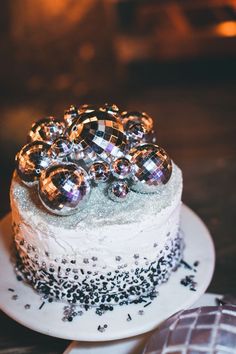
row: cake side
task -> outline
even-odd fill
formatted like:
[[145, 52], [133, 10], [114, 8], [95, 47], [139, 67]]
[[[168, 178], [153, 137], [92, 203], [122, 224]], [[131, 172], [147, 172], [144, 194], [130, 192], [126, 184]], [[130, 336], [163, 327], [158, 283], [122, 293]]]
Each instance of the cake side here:
[[18, 178], [14, 176], [11, 189], [11, 196], [12, 214], [16, 244], [20, 258], [19, 267], [28, 281], [38, 290], [54, 298], [84, 305], [112, 304], [126, 302], [141, 302], [147, 297], [154, 296], [157, 285], [167, 280], [172, 270], [177, 267], [182, 256], [183, 245], [182, 236], [178, 233], [182, 190], [182, 175], [180, 169], [173, 164], [173, 172], [169, 182], [164, 186], [160, 186], [159, 193], [146, 195], [130, 192], [129, 200], [123, 206], [107, 199], [102, 188], [96, 188], [92, 192], [88, 207], [77, 215], [63, 217], [47, 214], [38, 202], [34, 187], [29, 189], [22, 185]]
[[[71, 258], [75, 257], [83, 264], [83, 257], [90, 258], [94, 257], [98, 258], [97, 267], [102, 269], [105, 261], [110, 267], [117, 266], [116, 256], [121, 256], [124, 263], [132, 264], [134, 254], [146, 254], [151, 259], [156, 256], [163, 247], [168, 233], [176, 235], [179, 224], [179, 209], [181, 201], [182, 187], [182, 175], [180, 169], [174, 164], [172, 177], [167, 185], [156, 194], [146, 195], [130, 192], [130, 199], [124, 204], [120, 204], [107, 200], [104, 190], [97, 188], [93, 190], [88, 206], [83, 212], [71, 216], [63, 217], [48, 214], [42, 207], [35, 196], [35, 189], [30, 189], [21, 184], [17, 177], [13, 177], [11, 192], [11, 204], [13, 221], [20, 226], [18, 237], [19, 241], [23, 240], [38, 250], [39, 257], [44, 257], [46, 252], [51, 258], [63, 256]], [[90, 267], [85, 262], [84, 267]], [[144, 232], [146, 237], [141, 237]]]

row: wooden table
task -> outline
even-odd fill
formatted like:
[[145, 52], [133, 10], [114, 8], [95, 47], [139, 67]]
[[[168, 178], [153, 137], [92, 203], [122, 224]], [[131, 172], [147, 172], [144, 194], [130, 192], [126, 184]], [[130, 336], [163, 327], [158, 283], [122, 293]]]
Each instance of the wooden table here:
[[[171, 85], [160, 87], [124, 87], [120, 90], [105, 92], [95, 98], [99, 102], [110, 100], [125, 108], [146, 111], [155, 118], [155, 124], [157, 132], [158, 143], [165, 148], [178, 165], [182, 168], [184, 176], [184, 186], [183, 201], [195, 211], [204, 221], [208, 227], [214, 239], [216, 250], [216, 271], [208, 291], [219, 293], [236, 293], [236, 260], [236, 244], [235, 240], [236, 220], [236, 195], [235, 191], [236, 175], [236, 102], [235, 95], [236, 83], [216, 82], [200, 83], [193, 85]], [[0, 354], [27, 353], [39, 353], [50, 354], [61, 353], [68, 343], [67, 341], [49, 337], [33, 332], [19, 325], [1, 313], [0, 318]], [[2, 177], [0, 213], [2, 217], [9, 210], [8, 195], [10, 180], [10, 174], [13, 169], [13, 157], [18, 147], [24, 143], [21, 137], [16, 142], [13, 137], [6, 136], [10, 130], [14, 133], [18, 128], [26, 132], [29, 126], [28, 121], [19, 122], [16, 117], [13, 127], [7, 126], [8, 130], [0, 133], [1, 163], [4, 168], [1, 172]], [[53, 114], [61, 112], [72, 102], [63, 97], [59, 100], [50, 102], [43, 99], [12, 103], [16, 112], [21, 106], [29, 105], [29, 113], [33, 107], [38, 109], [39, 116], [48, 112], [49, 106]], [[6, 111], [3, 104], [2, 111], [2, 119]]]

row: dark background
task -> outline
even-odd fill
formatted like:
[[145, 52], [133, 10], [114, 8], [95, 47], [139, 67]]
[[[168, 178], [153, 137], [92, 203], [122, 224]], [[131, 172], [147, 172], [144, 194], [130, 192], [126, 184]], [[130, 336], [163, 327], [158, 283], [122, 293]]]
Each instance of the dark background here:
[[[16, 153], [26, 141], [26, 135], [33, 121], [48, 115], [62, 117], [65, 109], [71, 104], [114, 102], [123, 110], [144, 110], [154, 118], [158, 144], [164, 147], [184, 173], [184, 186], [183, 201], [201, 217], [211, 232], [216, 247], [216, 270], [208, 291], [219, 293], [236, 293], [235, 275], [236, 271], [235, 213], [236, 207], [235, 183], [236, 179], [236, 64], [236, 12], [235, 1], [176, 1], [120, 1], [115, 2], [92, 0], [56, 0], [52, 1], [42, 0], [2, 0], [1, 4], [0, 27], [0, 94], [0, 217], [10, 211], [8, 194]], [[0, 319], [1, 328], [0, 353], [60, 353], [68, 342], [43, 336], [25, 329], [1, 314]]]

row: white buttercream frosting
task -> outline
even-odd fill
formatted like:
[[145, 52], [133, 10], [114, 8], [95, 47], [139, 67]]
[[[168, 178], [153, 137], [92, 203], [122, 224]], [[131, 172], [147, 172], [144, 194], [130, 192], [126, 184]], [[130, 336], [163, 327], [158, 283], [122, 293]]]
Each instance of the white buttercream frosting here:
[[19, 258], [17, 265], [19, 271], [34, 288], [49, 297], [68, 302], [79, 303], [84, 306], [100, 306], [99, 312], [104, 304], [127, 304], [131, 302], [143, 302], [147, 298], [152, 299], [156, 293], [156, 286], [168, 280], [171, 273], [179, 264], [182, 256], [183, 244], [179, 228], [182, 187], [182, 174], [179, 168], [173, 163], [173, 173], [167, 184], [160, 187], [155, 194], [141, 194], [130, 191], [128, 200], [123, 203], [116, 203], [108, 198], [105, 188], [100, 186], [93, 189], [88, 203], [85, 209], [73, 215], [64, 217], [49, 214], [40, 203], [36, 187], [29, 188], [22, 184], [19, 178], [14, 173], [11, 190], [12, 219], [16, 245]]
[[[110, 201], [106, 194], [104, 188], [98, 187], [93, 189], [87, 206], [83, 211], [71, 216], [62, 217], [49, 214], [41, 205], [38, 199], [36, 187], [28, 188], [21, 183], [18, 177], [14, 175], [11, 190], [12, 220], [20, 227], [17, 236], [18, 242], [22, 239], [28, 244], [36, 248], [40, 257], [44, 258], [47, 252], [51, 261], [59, 257], [74, 258], [86, 269], [95, 268], [101, 270], [107, 268], [115, 269], [119, 264], [128, 267], [132, 267], [135, 261], [141, 264], [155, 259], [165, 245], [168, 239], [174, 239], [178, 231], [182, 189], [182, 173], [174, 163], [172, 175], [167, 184], [160, 187], [156, 194], [140, 194], [131, 191], [128, 200], [122, 204]], [[84, 263], [84, 258], [89, 261]]]

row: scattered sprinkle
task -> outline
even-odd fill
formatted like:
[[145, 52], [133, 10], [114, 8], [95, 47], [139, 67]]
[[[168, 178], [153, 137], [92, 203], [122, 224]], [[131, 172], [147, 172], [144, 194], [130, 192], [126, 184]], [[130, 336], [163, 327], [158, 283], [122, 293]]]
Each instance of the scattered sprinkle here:
[[97, 328], [98, 331], [102, 333], [105, 331], [108, 326], [107, 324], [104, 324], [104, 326], [99, 325]]
[[190, 287], [188, 288], [192, 291], [196, 291], [196, 287], [197, 283], [194, 280], [194, 275], [190, 275], [188, 276], [184, 277], [186, 278], [181, 279], [180, 283], [184, 286], [186, 287]]
[[39, 308], [40, 311], [45, 304], [45, 302], [42, 302], [42, 303]]
[[180, 263], [186, 268], [190, 270], [192, 270], [192, 268], [187, 262], [182, 259]]
[[129, 321], [133, 320], [132, 319], [132, 318], [129, 313], [128, 316], [126, 320]]

